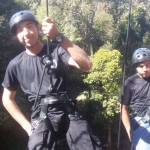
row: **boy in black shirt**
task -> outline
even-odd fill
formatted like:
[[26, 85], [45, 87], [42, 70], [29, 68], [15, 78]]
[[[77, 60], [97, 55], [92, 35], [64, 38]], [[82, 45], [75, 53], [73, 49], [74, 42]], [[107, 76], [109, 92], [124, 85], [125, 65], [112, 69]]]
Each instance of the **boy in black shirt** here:
[[[140, 48], [136, 50], [135, 51], [132, 56], [132, 63], [134, 64], [137, 71], [137, 74], [134, 75], [125, 80], [125, 84], [121, 91], [120, 92], [119, 97], [119, 101], [122, 105], [122, 120], [130, 140], [131, 142], [132, 140], [135, 149], [138, 150], [150, 150], [150, 130], [149, 121], [150, 113], [148, 116], [149, 111], [150, 101], [150, 50], [146, 48]], [[128, 106], [131, 105], [133, 113], [133, 118], [130, 124], [130, 120], [128, 110]]]
[[[4, 88], [3, 97], [3, 104], [7, 110], [12, 116], [22, 127], [29, 135], [29, 140], [27, 150], [55, 150], [57, 137], [63, 133], [65, 133], [68, 144], [71, 150], [100, 150], [100, 142], [96, 136], [94, 136], [89, 126], [85, 120], [81, 120], [77, 113], [77, 109], [75, 109], [75, 103], [68, 98], [66, 93], [66, 78], [64, 70], [65, 66], [67, 69], [70, 66], [86, 71], [92, 68], [92, 64], [87, 55], [81, 48], [74, 44], [66, 37], [58, 31], [54, 21], [48, 17], [45, 18], [42, 24], [42, 32], [57, 44], [51, 44], [49, 48], [50, 48], [50, 55], [46, 55], [47, 46], [42, 43], [39, 38], [39, 34], [40, 30], [38, 22], [34, 14], [29, 11], [20, 11], [12, 16], [9, 23], [11, 31], [16, 35], [19, 40], [25, 47], [25, 51], [20, 54], [13, 59], [9, 64], [7, 68], [4, 80], [2, 84]], [[31, 123], [27, 120], [18, 107], [15, 102], [14, 99], [18, 85], [20, 85], [25, 94], [28, 95], [28, 99], [33, 105], [31, 117]], [[46, 71], [43, 77], [42, 74], [46, 68]], [[41, 76], [43, 78], [41, 85]], [[41, 86], [39, 91], [39, 85]]]

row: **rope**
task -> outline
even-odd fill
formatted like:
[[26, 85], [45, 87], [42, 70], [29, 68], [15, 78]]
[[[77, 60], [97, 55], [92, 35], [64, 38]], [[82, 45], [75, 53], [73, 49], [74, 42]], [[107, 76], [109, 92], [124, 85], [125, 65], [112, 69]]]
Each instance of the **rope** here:
[[45, 64], [42, 74], [40, 81], [39, 87], [38, 90], [35, 101], [34, 106], [33, 105], [34, 111], [36, 109], [37, 105], [38, 98], [41, 87], [43, 79], [45, 72], [45, 70], [47, 66]]
[[[49, 56], [50, 51], [49, 50], [50, 41], [48, 36], [47, 39], [47, 53]], [[48, 18], [48, 0], [46, 0], [46, 15]]]
[[[44, 67], [40, 81], [39, 87], [38, 90], [35, 101], [34, 106], [33, 105], [34, 111], [37, 107], [37, 104], [39, 93], [41, 89], [41, 87], [43, 80], [44, 75], [46, 67], [48, 67], [49, 63], [51, 62], [53, 62], [52, 56], [50, 54], [50, 47], [49, 49], [50, 41], [48, 36], [47, 38], [47, 56], [44, 56], [47, 57], [49, 58], [47, 59], [51, 61], [50, 62], [48, 61], [44, 64], [44, 57], [43, 58], [42, 60], [41, 60], [44, 65], [46, 65]], [[46, 0], [46, 16], [48, 16], [48, 0]]]
[[[127, 57], [128, 43], [129, 36], [130, 24], [130, 17], [132, 4], [132, 0], [129, 0], [129, 5], [128, 20], [127, 32], [126, 41], [126, 45], [124, 55], [123, 71], [123, 75], [122, 80], [123, 85], [122, 88], [123, 86], [122, 95], [124, 95], [124, 89], [125, 79], [126, 71], [127, 61]], [[121, 105], [121, 109], [120, 107], [121, 111], [120, 109], [119, 123], [118, 136], [117, 149], [120, 150], [120, 137], [121, 127], [121, 123], [122, 109], [122, 103]]]

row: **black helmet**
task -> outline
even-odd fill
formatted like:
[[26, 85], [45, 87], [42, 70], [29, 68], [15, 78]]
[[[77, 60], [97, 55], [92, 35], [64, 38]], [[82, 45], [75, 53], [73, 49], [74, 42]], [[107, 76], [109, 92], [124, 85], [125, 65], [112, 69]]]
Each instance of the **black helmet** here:
[[140, 48], [136, 50], [135, 50], [132, 56], [132, 63], [135, 64], [140, 62], [144, 62], [145, 61], [150, 60], [150, 50], [146, 48]]
[[36, 23], [38, 23], [37, 19], [33, 13], [29, 11], [25, 10], [18, 12], [13, 15], [10, 20], [9, 24], [11, 32], [15, 34], [15, 29], [16, 25], [22, 21], [27, 20], [31, 20], [35, 22]]

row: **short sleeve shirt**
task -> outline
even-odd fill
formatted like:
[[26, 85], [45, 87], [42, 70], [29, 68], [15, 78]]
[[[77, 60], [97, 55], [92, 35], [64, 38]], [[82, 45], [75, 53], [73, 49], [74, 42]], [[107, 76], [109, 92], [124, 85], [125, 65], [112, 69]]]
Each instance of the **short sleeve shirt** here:
[[[16, 91], [18, 86], [19, 85], [20, 85], [24, 93], [28, 96], [29, 96], [29, 101], [32, 101], [32, 97], [34, 99], [37, 94], [37, 92], [39, 88], [40, 83], [44, 67], [44, 64], [41, 63], [41, 58], [45, 55], [47, 54], [47, 47], [45, 44], [44, 46], [40, 53], [36, 55], [28, 55], [25, 51], [20, 54], [17, 56], [12, 60], [10, 62], [7, 68], [2, 86], [8, 89]], [[52, 62], [55, 62], [56, 69], [54, 69], [54, 75], [53, 73], [55, 86], [57, 88], [61, 81], [61, 86], [60, 84], [59, 89], [61, 91], [65, 91], [67, 87], [66, 82], [65, 71], [65, 67], [68, 67], [68, 61], [70, 57], [70, 55], [62, 48], [55, 44], [51, 44], [50, 47], [50, 52], [52, 56], [53, 60]], [[39, 95], [46, 95], [47, 90], [51, 83], [50, 79], [50, 75], [47, 72], [47, 67], [46, 69], [43, 78], [41, 86]]]
[[[118, 97], [119, 102], [123, 104], [124, 105], [131, 105], [134, 113], [139, 112], [142, 106], [143, 108], [141, 112], [144, 115], [146, 111], [147, 106], [149, 106], [150, 104], [150, 78], [141, 78], [136, 74], [126, 79], [124, 86], [120, 92], [119, 95], [119, 99]], [[143, 106], [144, 102], [145, 103], [144, 108]], [[145, 102], [146, 100], [146, 104]]]

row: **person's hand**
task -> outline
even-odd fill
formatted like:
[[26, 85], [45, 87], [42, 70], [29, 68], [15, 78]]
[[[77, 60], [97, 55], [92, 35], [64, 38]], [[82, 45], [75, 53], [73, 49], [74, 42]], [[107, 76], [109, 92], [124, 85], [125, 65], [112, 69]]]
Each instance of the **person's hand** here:
[[29, 122], [25, 125], [23, 126], [25, 127], [23, 127], [25, 131], [26, 131], [29, 136], [31, 136], [32, 132], [32, 127], [30, 123]]
[[130, 141], [132, 142], [132, 138], [130, 137], [132, 137], [132, 133], [131, 128], [127, 133]]
[[54, 40], [59, 33], [59, 32], [56, 25], [54, 21], [48, 17], [45, 17], [45, 18], [42, 23], [42, 28], [43, 34], [44, 34], [50, 38], [50, 39]]
[[26, 131], [30, 137], [32, 135], [32, 131], [31, 127], [26, 130]]

